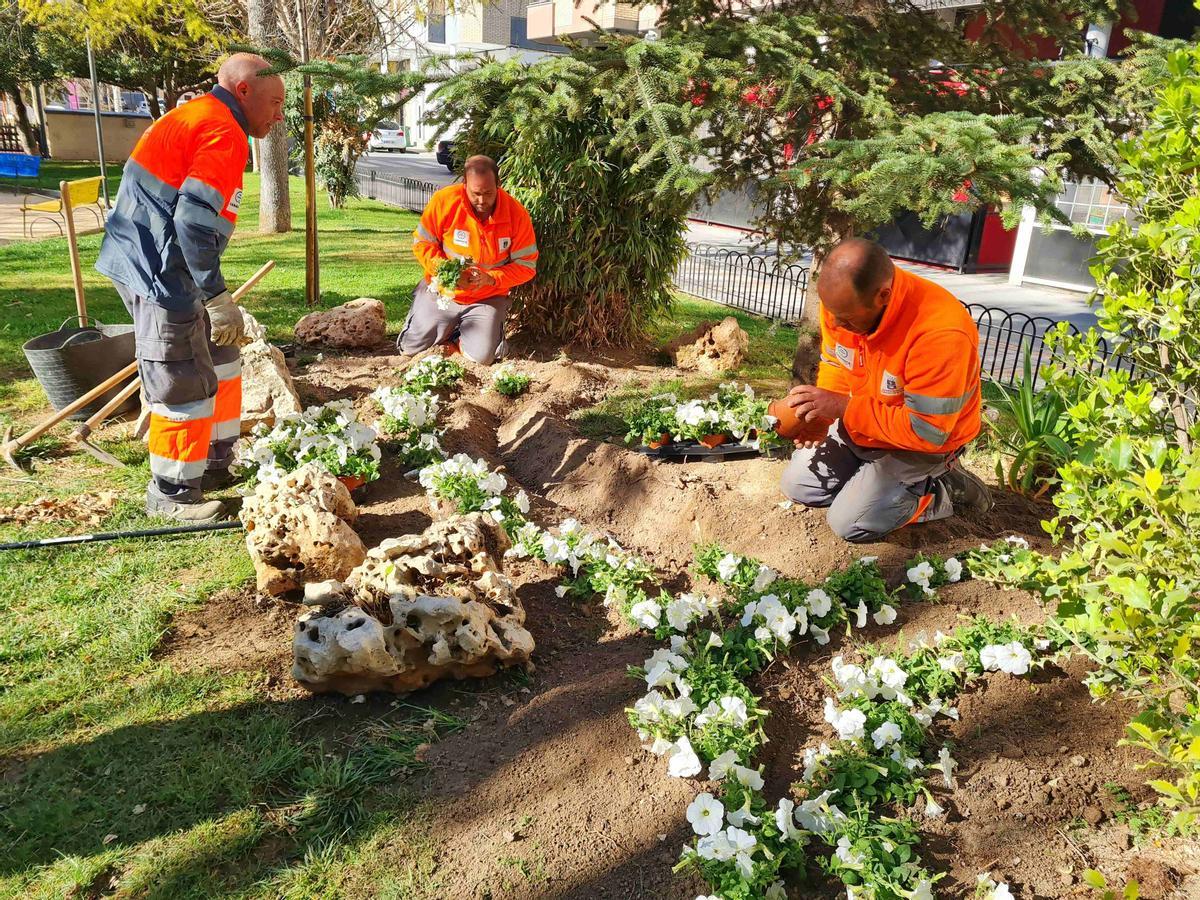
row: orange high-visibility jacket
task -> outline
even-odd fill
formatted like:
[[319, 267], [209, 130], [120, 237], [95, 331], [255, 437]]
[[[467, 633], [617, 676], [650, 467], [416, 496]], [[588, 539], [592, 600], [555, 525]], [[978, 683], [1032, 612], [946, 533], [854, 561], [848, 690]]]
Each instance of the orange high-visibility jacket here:
[[220, 259], [235, 226], [242, 195], [242, 178], [249, 152], [246, 120], [234, 95], [218, 85], [210, 92], [168, 112], [143, 133], [125, 166], [115, 206], [109, 217], [96, 269], [137, 293], [170, 308], [186, 308], [199, 299], [204, 302], [227, 289], [220, 268]]
[[469, 257], [495, 279], [495, 284], [468, 290], [456, 290], [454, 301], [464, 305], [507, 294], [515, 287], [532, 279], [536, 273], [538, 250], [530, 216], [521, 204], [501, 188], [498, 193], [495, 209], [486, 223], [480, 221], [469, 203], [464, 185], [454, 184], [437, 191], [427, 204], [414, 235], [413, 252], [425, 271], [426, 284], [436, 271], [438, 265], [443, 259]]
[[816, 386], [851, 396], [842, 421], [852, 439], [862, 447], [900, 449], [930, 453], [951, 453], [978, 436], [981, 426], [981, 395], [978, 329], [966, 308], [946, 289], [895, 266], [891, 300], [875, 332], [863, 336], [838, 328], [829, 314], [822, 308], [822, 351]]

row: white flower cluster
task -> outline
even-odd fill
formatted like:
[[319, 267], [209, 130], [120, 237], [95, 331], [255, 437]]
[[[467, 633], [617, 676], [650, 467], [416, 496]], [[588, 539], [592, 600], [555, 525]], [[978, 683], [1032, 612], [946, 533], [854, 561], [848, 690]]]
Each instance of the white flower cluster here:
[[766, 414], [766, 403], [757, 399], [753, 389], [749, 384], [740, 385], [731, 382], [723, 384], [706, 400], [695, 399], [676, 404], [673, 411], [675, 439], [697, 439], [709, 434], [728, 434], [738, 441], [746, 440], [752, 432], [760, 436], [748, 442], [752, 447], [758, 447], [762, 435], [773, 434], [774, 418]]
[[387, 423], [392, 427], [387, 430], [377, 427], [381, 433], [397, 433], [401, 431], [422, 430], [434, 426], [439, 412], [440, 401], [437, 395], [431, 392], [415, 392], [393, 387], [381, 387], [370, 396], [382, 411], [383, 416], [393, 420]]
[[[473, 460], [470, 456], [460, 453], [442, 461], [433, 463], [421, 469], [418, 476], [419, 483], [431, 495], [458, 503], [461, 507], [466, 503], [470, 508], [489, 513], [496, 522], [505, 522], [505, 515], [502, 509], [503, 493], [508, 485], [507, 478], [498, 472], [492, 471], [483, 459]], [[523, 515], [530, 509], [528, 497], [522, 489], [513, 500], [516, 507]]]
[[[906, 579], [908, 583], [920, 587], [926, 596], [933, 596], [935, 592], [933, 582], [940, 575], [934, 565], [928, 560], [922, 560], [914, 566], [908, 568], [906, 572]], [[945, 580], [937, 583], [956, 583], [961, 580], [963, 573], [962, 561], [952, 556], [941, 562], [942, 574]]]
[[1005, 882], [998, 883], [992, 879], [990, 873], [981, 873], [977, 879], [975, 896], [981, 900], [1014, 900], [1014, 896], [1011, 891], [1009, 885]]
[[359, 421], [350, 400], [343, 399], [307, 408], [302, 413], [282, 416], [271, 428], [262, 423], [237, 445], [236, 462], [239, 467], [255, 471], [259, 478], [274, 478], [315, 460], [334, 475], [346, 474], [353, 458], [370, 470], [381, 458], [375, 430]]

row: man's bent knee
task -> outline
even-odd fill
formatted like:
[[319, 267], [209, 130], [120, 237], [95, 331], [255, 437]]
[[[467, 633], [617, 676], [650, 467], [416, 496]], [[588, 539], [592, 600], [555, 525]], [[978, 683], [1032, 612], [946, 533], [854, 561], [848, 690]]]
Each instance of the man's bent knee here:
[[827, 522], [832, 531], [841, 539], [850, 543], [871, 543], [879, 541], [886, 537], [890, 531], [877, 531], [865, 526], [862, 522], [852, 518], [837, 514], [832, 507], [827, 515]]
[[488, 349], [487, 345], [471, 344], [464, 340], [460, 340], [460, 351], [468, 360], [481, 365], [491, 365], [496, 359], [497, 350], [494, 346]]
[[780, 491], [791, 501], [810, 507], [821, 507], [830, 506], [836, 494], [824, 485], [812, 469], [814, 450], [797, 450], [781, 476]]

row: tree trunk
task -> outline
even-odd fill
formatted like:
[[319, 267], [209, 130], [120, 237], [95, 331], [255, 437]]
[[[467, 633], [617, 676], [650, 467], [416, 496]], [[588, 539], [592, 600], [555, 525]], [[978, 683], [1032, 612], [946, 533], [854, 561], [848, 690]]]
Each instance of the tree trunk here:
[[815, 248], [806, 291], [804, 308], [791, 370], [794, 384], [815, 384], [821, 349], [821, 330], [820, 305], [816, 284], [823, 259], [832, 248], [842, 241], [854, 235], [854, 229], [846, 222], [831, 221], [826, 224], [824, 239], [819, 247]]
[[[290, 232], [292, 228], [288, 172], [287, 136], [284, 124], [278, 122], [265, 139], [258, 139], [260, 185], [259, 232], [271, 234]], [[263, 47], [281, 47], [283, 43], [278, 23], [274, 0], [249, 0], [247, 7], [249, 37], [255, 45]]]
[[24, 152], [30, 155], [39, 155], [39, 146], [36, 132], [29, 117], [19, 85], [5, 90], [13, 104], [16, 114], [18, 131]]
[[143, 91], [146, 97], [148, 106], [152, 119], [157, 120], [162, 116], [162, 108], [159, 102], [158, 95], [158, 85], [152, 82], [145, 87]]

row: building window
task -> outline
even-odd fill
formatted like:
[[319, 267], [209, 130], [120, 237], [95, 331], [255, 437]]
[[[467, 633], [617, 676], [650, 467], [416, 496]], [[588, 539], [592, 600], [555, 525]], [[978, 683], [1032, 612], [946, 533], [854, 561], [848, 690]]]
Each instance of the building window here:
[[1111, 223], [1121, 219], [1133, 221], [1129, 208], [1113, 190], [1093, 178], [1080, 183], [1068, 182], [1056, 200], [1056, 207], [1068, 217], [1071, 223], [1082, 225], [1097, 233], [1104, 233]]

